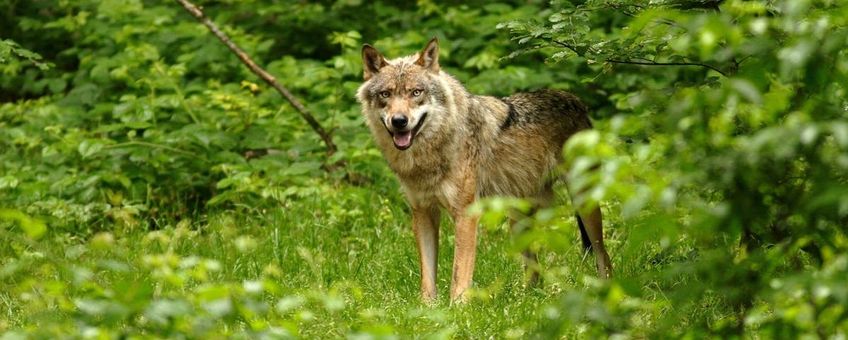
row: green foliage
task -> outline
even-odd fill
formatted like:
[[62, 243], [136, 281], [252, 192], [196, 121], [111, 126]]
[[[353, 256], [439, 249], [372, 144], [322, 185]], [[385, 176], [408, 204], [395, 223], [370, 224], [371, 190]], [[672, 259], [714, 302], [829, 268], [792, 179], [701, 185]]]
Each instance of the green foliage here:
[[7, 75], [17, 75], [18, 71], [22, 65], [21, 59], [26, 62], [36, 65], [42, 71], [49, 69], [49, 65], [41, 62], [42, 58], [39, 54], [23, 48], [15, 42], [11, 40], [0, 40], [0, 63], [4, 64], [3, 73]]
[[[623, 337], [845, 337], [848, 224], [848, 4], [840, 0], [711, 1], [693, 0], [604, 0], [500, 3], [319, 1], [198, 1], [205, 11], [232, 39], [301, 99], [331, 133], [340, 150], [328, 160], [319, 139], [284, 100], [252, 74], [201, 25], [170, 0], [61, 0], [0, 2], [0, 301], [4, 305], [0, 330], [14, 336], [54, 337], [77, 334], [88, 337], [378, 337], [427, 335], [436, 338]], [[353, 94], [361, 82], [360, 45], [368, 41], [391, 57], [416, 52], [433, 36], [441, 37], [441, 65], [474, 92], [502, 96], [517, 91], [548, 87], [570, 90], [588, 102], [597, 129], [574, 136], [565, 148], [562, 169], [572, 182], [576, 207], [601, 201], [616, 278], [607, 282], [594, 279], [590, 258], [581, 257], [572, 208], [561, 187], [562, 205], [534, 214], [530, 231], [511, 239], [502, 221], [512, 209], [527, 211], [527, 202], [499, 197], [475, 206], [486, 224], [470, 306], [421, 306], [417, 301], [417, 262], [405, 207], [396, 183], [363, 125]], [[536, 290], [522, 287], [519, 251], [525, 247], [540, 248], [546, 286]], [[445, 220], [439, 272], [439, 287], [449, 284], [452, 236]], [[344, 160], [343, 170], [326, 166]]]
[[[445, 302], [429, 307], [419, 304], [414, 274], [417, 261], [411, 230], [407, 227], [408, 213], [398, 204], [400, 197], [363, 188], [336, 189], [327, 185], [318, 188], [313, 198], [295, 201], [252, 214], [229, 212], [210, 214], [202, 220], [180, 220], [151, 231], [119, 229], [95, 233], [84, 238], [60, 232], [50, 232], [38, 243], [12, 230], [0, 229], [0, 252], [4, 257], [0, 270], [0, 299], [5, 307], [0, 315], [0, 326], [6, 334], [44, 338], [62, 337], [71, 334], [94, 337], [115, 337], [133, 335], [173, 338], [241, 337], [304, 338], [379, 337], [426, 335], [433, 338], [472, 337], [483, 334], [517, 337], [532, 332], [540, 305], [552, 298], [552, 292], [526, 291], [522, 286], [521, 263], [507, 253], [511, 238], [504, 232], [490, 233], [480, 248], [481, 266], [476, 275], [482, 283], [473, 304], [465, 308], [451, 307]], [[450, 257], [441, 258], [440, 285], [447, 285], [450, 275]], [[549, 253], [551, 261], [564, 261], [575, 268], [584, 267], [579, 256], [564, 257]], [[448, 254], [452, 245], [444, 243], [440, 251]], [[452, 233], [448, 228], [443, 237], [450, 240]], [[324, 200], [333, 200], [337, 205], [328, 206]]]
[[[532, 12], [532, 7], [487, 6], [482, 10], [470, 10], [467, 6], [430, 8], [427, 13], [379, 4], [249, 4], [209, 5], [204, 8], [238, 44], [303, 98], [322, 124], [331, 128], [340, 150], [331, 161], [323, 159], [318, 138], [303, 124], [296, 112], [272, 90], [262, 85], [207, 31], [170, 2], [76, 1], [59, 3], [59, 9], [46, 17], [41, 3], [13, 5], [18, 41], [31, 41], [57, 60], [55, 69], [42, 73], [26, 71], [27, 76], [6, 78], [0, 84], [9, 102], [0, 106], [2, 149], [0, 169], [17, 183], [4, 192], [0, 200], [27, 208], [29, 214], [55, 216], [57, 224], [80, 222], [95, 228], [103, 223], [135, 224], [194, 213], [208, 206], [244, 207], [308, 195], [317, 178], [328, 177], [321, 169], [325, 163], [344, 158], [358, 177], [387, 181], [386, 170], [370, 143], [370, 137], [363, 129], [353, 95], [361, 79], [359, 47], [363, 40], [360, 32], [351, 28], [366, 27], [382, 49], [396, 55], [417, 50], [430, 36], [445, 31], [474, 38], [449, 42], [443, 50], [456, 55], [447, 66], [461, 65], [464, 57], [479, 61], [467, 67], [473, 72], [489, 67], [477, 78], [466, 76], [475, 91], [495, 92], [493, 78], [506, 77], [517, 80], [511, 88], [498, 90], [504, 95], [515, 89], [542, 85], [552, 78], [533, 80], [527, 67], [494, 70], [492, 61], [509, 46], [505, 39], [499, 47], [486, 43], [495, 34], [497, 20], [517, 18]], [[421, 32], [403, 32], [387, 37], [387, 26], [374, 31], [371, 10], [388, 21], [425, 16]], [[321, 38], [307, 40], [279, 32], [299, 32], [304, 30]], [[483, 18], [491, 24], [481, 27], [466, 25], [470, 17]], [[363, 15], [337, 23], [353, 8]], [[271, 156], [256, 159], [270, 150]]]
[[32, 218], [17, 210], [7, 209], [0, 209], [0, 220], [16, 222], [30, 238], [40, 238], [46, 233], [46, 226], [43, 221]]
[[[608, 133], [593, 132], [573, 139], [565, 149], [571, 175], [586, 184], [586, 196], [593, 200], [620, 200], [630, 237], [624, 256], [637, 256], [646, 248], [660, 246], [665, 252], [680, 253], [689, 247], [695, 253], [633, 279], [634, 286], [659, 286], [668, 303], [664, 324], [648, 327], [649, 333], [695, 335], [704, 332], [724, 337], [744, 330], [797, 335], [836, 334], [843, 331], [846, 317], [835, 298], [787, 303], [775, 297], [822, 289], [830, 297], [827, 277], [840, 276], [845, 248], [844, 226], [848, 216], [848, 174], [846, 128], [848, 69], [846, 50], [848, 8], [840, 1], [709, 2], [663, 1], [646, 4], [636, 1], [588, 1], [577, 5], [561, 1], [545, 21], [513, 21], [502, 25], [523, 48], [518, 53], [546, 50], [549, 60], [567, 65], [574, 60], [585, 61], [591, 76], [583, 81], [597, 91], [586, 95], [598, 102], [608, 101], [611, 118]], [[708, 304], [719, 304], [721, 313], [717, 319], [702, 319], [698, 311]], [[806, 324], [785, 315], [795, 309], [811, 310]], [[628, 292], [636, 299], [656, 293], [644, 288]], [[584, 172], [594, 163], [601, 166], [600, 177]], [[604, 308], [612, 316], [616, 309]]]

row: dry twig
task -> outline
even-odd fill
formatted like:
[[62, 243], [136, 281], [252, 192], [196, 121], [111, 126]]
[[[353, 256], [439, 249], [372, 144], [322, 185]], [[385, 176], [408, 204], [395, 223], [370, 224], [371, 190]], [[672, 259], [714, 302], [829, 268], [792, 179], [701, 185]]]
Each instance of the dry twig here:
[[207, 17], [199, 7], [187, 0], [176, 0], [193, 16], [204, 25], [242, 61], [250, 70], [278, 92], [293, 106], [300, 115], [319, 136], [323, 141], [326, 147], [327, 154], [331, 155], [335, 153], [337, 149], [329, 132], [321, 126], [312, 113], [285, 87], [278, 82], [275, 77], [259, 66], [253, 61], [251, 57], [238, 46]]

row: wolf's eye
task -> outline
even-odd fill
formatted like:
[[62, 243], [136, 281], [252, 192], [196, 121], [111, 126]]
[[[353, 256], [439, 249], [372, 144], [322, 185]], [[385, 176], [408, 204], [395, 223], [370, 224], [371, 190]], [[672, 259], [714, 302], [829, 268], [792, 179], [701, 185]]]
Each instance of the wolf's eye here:
[[412, 91], [412, 95], [416, 97], [421, 95], [423, 92], [424, 91], [420, 89], [416, 89]]
[[390, 97], [391, 93], [388, 91], [383, 91], [379, 93], [379, 96], [382, 98], [386, 98]]

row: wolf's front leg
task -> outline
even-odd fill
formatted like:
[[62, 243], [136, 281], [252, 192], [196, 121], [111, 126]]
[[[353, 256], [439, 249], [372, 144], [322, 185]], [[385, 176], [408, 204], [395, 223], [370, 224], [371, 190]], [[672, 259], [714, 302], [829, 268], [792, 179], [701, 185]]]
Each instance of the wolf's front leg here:
[[476, 178], [476, 169], [469, 164], [464, 167], [460, 167], [461, 171], [451, 180], [454, 184], [448, 205], [455, 225], [455, 250], [450, 295], [452, 302], [464, 302], [466, 297], [464, 295], [472, 283], [476, 254], [477, 240], [478, 216], [469, 214], [468, 209], [475, 200], [477, 195]]
[[412, 211], [413, 219], [413, 230], [415, 234], [419, 256], [421, 280], [421, 293], [422, 299], [426, 304], [435, 301], [437, 297], [436, 281], [436, 277], [438, 250], [439, 226], [440, 213], [437, 204], [423, 207], [413, 207]]
[[453, 275], [451, 278], [451, 302], [465, 302], [465, 292], [471, 287], [471, 283], [474, 276], [474, 260], [477, 256], [477, 226], [478, 216], [468, 214], [468, 208], [474, 201], [476, 194], [476, 187], [472, 186], [473, 178], [468, 178], [465, 183], [466, 185], [458, 194], [456, 204], [451, 209], [451, 214], [456, 225], [456, 233], [453, 257]]
[[459, 217], [454, 219], [456, 222], [455, 249], [452, 281], [450, 295], [452, 302], [465, 302], [465, 293], [472, 283], [475, 264], [477, 241], [477, 230], [478, 218], [475, 216], [467, 216], [462, 212]]

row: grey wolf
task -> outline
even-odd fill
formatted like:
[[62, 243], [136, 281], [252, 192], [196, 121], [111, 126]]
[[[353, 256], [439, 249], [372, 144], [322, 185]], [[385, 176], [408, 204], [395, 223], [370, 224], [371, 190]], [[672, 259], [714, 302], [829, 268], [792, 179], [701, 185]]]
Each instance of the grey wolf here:
[[[502, 99], [469, 93], [460, 82], [439, 68], [439, 41], [434, 37], [421, 52], [388, 61], [375, 47], [363, 45], [364, 81], [357, 93], [364, 117], [377, 145], [399, 180], [412, 211], [412, 224], [419, 254], [422, 300], [431, 301], [437, 298], [436, 275], [440, 215], [442, 207], [455, 222], [455, 249], [450, 294], [451, 301], [465, 301], [465, 293], [471, 285], [476, 255], [478, 216], [468, 214], [467, 209], [477, 198], [496, 195], [531, 199], [540, 206], [548, 205], [553, 197], [552, 187], [556, 166], [561, 162], [561, 151], [566, 140], [579, 131], [591, 128], [586, 106], [575, 96], [564, 91], [548, 90], [516, 94]], [[601, 212], [599, 206], [578, 209], [578, 223], [585, 248], [593, 250], [600, 276], [608, 278], [613, 270], [603, 241]], [[532, 268], [536, 258], [532, 252], [525, 252], [525, 264]]]

